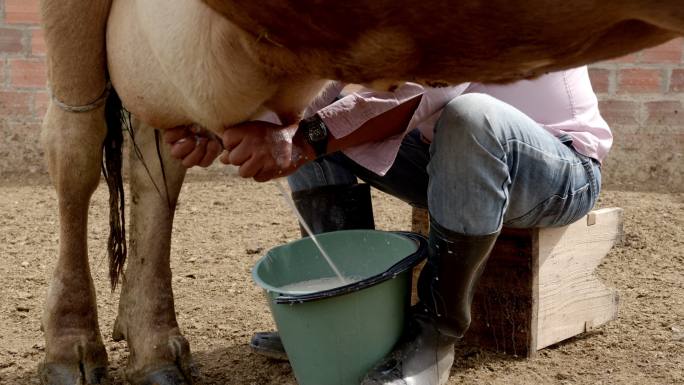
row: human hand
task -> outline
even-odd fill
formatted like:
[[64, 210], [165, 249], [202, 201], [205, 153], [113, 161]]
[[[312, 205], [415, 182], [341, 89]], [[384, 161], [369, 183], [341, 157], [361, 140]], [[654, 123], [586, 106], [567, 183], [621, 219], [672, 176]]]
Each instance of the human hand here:
[[295, 135], [298, 126], [282, 126], [271, 123], [259, 121], [252, 121], [243, 123], [226, 129], [223, 134], [223, 143], [226, 150], [219, 160], [224, 163], [239, 166], [238, 175], [247, 178], [252, 178], [256, 181], [262, 182], [289, 175], [307, 161], [315, 158], [313, 151], [305, 142]]
[[183, 126], [165, 130], [163, 134], [164, 141], [171, 146], [171, 155], [175, 158], [179, 159], [183, 165], [187, 168], [195, 166], [207, 167], [212, 164], [223, 148], [219, 139], [212, 133], [198, 126], [195, 125], [191, 126]]

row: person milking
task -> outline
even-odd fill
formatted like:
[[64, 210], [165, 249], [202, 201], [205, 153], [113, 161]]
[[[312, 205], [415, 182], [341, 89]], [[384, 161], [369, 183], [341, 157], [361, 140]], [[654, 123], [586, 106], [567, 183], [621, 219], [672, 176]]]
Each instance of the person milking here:
[[[306, 118], [291, 127], [263, 121], [248, 122], [226, 129], [223, 135], [221, 162], [238, 166], [240, 176], [261, 182], [287, 175], [294, 201], [314, 233], [374, 227], [369, 184], [416, 207], [427, 208], [430, 215], [429, 256], [418, 282], [419, 303], [413, 306], [405, 336], [392, 353], [370, 370], [362, 384], [433, 385], [446, 383], [454, 360], [454, 343], [464, 336], [470, 324], [472, 296], [502, 226], [521, 228], [565, 226], [587, 214], [597, 201], [601, 183], [601, 164], [612, 144], [612, 133], [600, 113], [586, 67], [579, 67], [505, 85], [470, 83], [441, 88], [430, 88], [407, 82], [391, 93], [363, 90], [343, 96], [344, 84], [334, 83], [307, 111]], [[165, 140], [172, 145], [172, 155], [182, 160], [185, 166], [208, 165], [220, 154], [222, 147], [218, 140], [184, 127], [166, 131]], [[250, 343], [256, 352], [274, 357], [286, 357], [277, 333], [257, 333]], [[357, 177], [367, 183], [357, 184]]]

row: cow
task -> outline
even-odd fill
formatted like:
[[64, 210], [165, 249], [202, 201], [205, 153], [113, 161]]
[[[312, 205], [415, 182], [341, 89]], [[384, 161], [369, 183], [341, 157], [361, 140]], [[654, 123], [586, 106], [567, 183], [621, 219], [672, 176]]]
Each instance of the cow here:
[[[679, 0], [464, 0], [457, 2], [446, 0], [276, 0], [252, 1], [224, 0], [41, 0], [41, 7], [46, 39], [51, 99], [41, 132], [49, 170], [59, 201], [59, 255], [48, 293], [42, 323], [46, 341], [44, 359], [39, 370], [43, 384], [100, 384], [107, 379], [107, 355], [98, 324], [95, 294], [89, 268], [86, 241], [89, 199], [99, 183], [103, 150], [107, 161], [103, 169], [112, 194], [112, 237], [109, 244], [113, 286], [123, 273], [121, 299], [113, 337], [126, 340], [131, 353], [125, 375], [131, 384], [179, 385], [192, 383], [190, 346], [180, 331], [175, 317], [169, 262], [172, 221], [185, 170], [159, 142], [159, 130], [194, 124], [221, 135], [225, 127], [248, 120], [266, 109], [276, 112], [283, 123], [297, 122], [306, 106], [333, 79], [385, 89], [403, 80], [438, 86], [466, 81], [505, 82], [621, 55], [684, 35], [684, 8]], [[135, 156], [130, 175], [131, 200], [130, 244], [125, 244], [120, 167], [120, 103], [134, 116], [136, 152], [150, 163], [146, 169]], [[128, 253], [126, 272], [122, 263]]]

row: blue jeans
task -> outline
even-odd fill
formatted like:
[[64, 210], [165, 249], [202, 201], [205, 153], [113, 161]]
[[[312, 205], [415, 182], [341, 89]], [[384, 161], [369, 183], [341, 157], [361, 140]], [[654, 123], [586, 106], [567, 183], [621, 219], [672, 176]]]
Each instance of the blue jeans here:
[[594, 206], [600, 190], [601, 176], [598, 162], [577, 152], [570, 146], [572, 139], [568, 136], [556, 138], [519, 110], [490, 96], [479, 94], [467, 94], [454, 98], [444, 109], [436, 126], [432, 144], [423, 143], [417, 130], [406, 136], [402, 143], [396, 161], [386, 175], [380, 176], [362, 167], [341, 153], [332, 154], [305, 165], [288, 178], [291, 188], [295, 191], [333, 184], [355, 184], [358, 177], [380, 190], [395, 196], [414, 206], [428, 208], [432, 219], [447, 229], [466, 235], [483, 235], [495, 233], [503, 226], [522, 228], [560, 226], [574, 222], [586, 214]]

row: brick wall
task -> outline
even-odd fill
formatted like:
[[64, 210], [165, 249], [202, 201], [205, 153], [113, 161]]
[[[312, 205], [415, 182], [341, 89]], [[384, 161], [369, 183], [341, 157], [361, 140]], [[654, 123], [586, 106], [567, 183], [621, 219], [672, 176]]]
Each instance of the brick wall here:
[[[602, 114], [611, 125], [616, 138], [614, 148], [604, 166], [604, 185], [609, 188], [669, 191], [684, 191], [684, 127], [684, 40], [678, 39], [669, 43], [615, 60], [596, 64], [591, 67], [592, 81], [601, 101]], [[15, 174], [24, 175], [28, 173], [43, 174], [45, 169], [39, 145], [40, 121], [49, 99], [45, 89], [45, 48], [39, 24], [38, 0], [0, 0], [0, 175], [5, 176]]]
[[45, 112], [48, 101], [46, 89], [45, 47], [39, 25], [39, 0], [0, 0], [0, 175], [6, 177], [15, 175], [24, 176], [28, 174], [45, 174], [45, 168], [39, 141], [41, 119]]
[[610, 61], [594, 64], [590, 70], [594, 88], [599, 96], [602, 116], [611, 124], [616, 142], [604, 166], [604, 179], [606, 187], [636, 190], [684, 191], [684, 102], [684, 40], [680, 38], [656, 47]]

